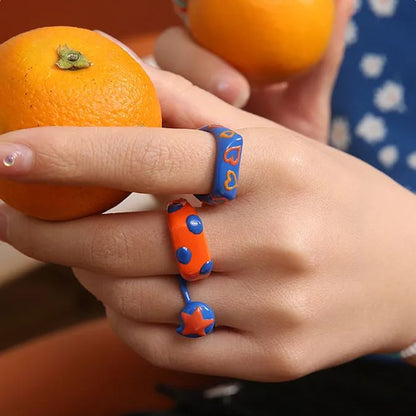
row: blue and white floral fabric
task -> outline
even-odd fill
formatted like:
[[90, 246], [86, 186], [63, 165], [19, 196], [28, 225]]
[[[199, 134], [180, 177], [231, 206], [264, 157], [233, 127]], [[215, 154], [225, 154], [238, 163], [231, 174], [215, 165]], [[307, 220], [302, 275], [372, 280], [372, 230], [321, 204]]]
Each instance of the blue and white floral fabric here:
[[333, 96], [333, 115], [330, 138], [330, 144], [367, 162], [387, 174], [405, 187], [416, 192], [416, 0], [355, 0], [355, 14], [348, 25], [346, 55]]

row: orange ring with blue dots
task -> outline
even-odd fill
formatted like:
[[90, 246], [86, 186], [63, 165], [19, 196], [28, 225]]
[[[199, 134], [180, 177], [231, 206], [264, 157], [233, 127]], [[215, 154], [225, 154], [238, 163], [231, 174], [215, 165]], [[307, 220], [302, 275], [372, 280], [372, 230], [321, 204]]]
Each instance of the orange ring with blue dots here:
[[194, 281], [203, 279], [209, 276], [213, 267], [213, 263], [210, 255], [202, 221], [193, 207], [184, 199], [180, 199], [172, 202], [168, 205], [168, 222], [171, 238], [180, 275], [187, 281]]

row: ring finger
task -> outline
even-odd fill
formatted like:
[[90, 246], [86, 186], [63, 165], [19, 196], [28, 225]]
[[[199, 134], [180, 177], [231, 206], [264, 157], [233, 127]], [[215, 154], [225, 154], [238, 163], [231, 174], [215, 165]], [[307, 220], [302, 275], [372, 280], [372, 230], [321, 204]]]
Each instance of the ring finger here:
[[[137, 278], [132, 277], [128, 278], [96, 274], [85, 270], [75, 269], [74, 273], [83, 286], [92, 293], [108, 308], [127, 318], [137, 322], [167, 324], [177, 325], [179, 313], [184, 307], [184, 300], [180, 294], [177, 276], [157, 276]], [[216, 318], [216, 327], [220, 326], [244, 330], [250, 316], [246, 313], [250, 308], [246, 302], [239, 302], [246, 297], [240, 279], [235, 279], [227, 275], [217, 274], [212, 274], [209, 278], [192, 284], [188, 288], [192, 301], [202, 301], [214, 310]]]

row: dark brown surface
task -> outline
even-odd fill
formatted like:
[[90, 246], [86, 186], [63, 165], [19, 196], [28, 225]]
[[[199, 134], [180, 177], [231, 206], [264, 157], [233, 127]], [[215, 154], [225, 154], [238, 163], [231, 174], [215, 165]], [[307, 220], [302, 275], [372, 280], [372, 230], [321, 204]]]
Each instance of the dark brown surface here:
[[174, 23], [180, 22], [173, 12], [170, 0], [124, 0], [120, 1], [108, 0], [75, 0], [67, 1], [45, 0], [0, 0], [0, 43], [17, 34], [37, 27], [61, 25], [77, 26], [92, 29], [100, 29], [123, 39], [133, 37], [139, 34], [154, 32], [158, 32]]
[[40, 335], [46, 334], [73, 324], [104, 315], [104, 310], [102, 305], [78, 283], [69, 268], [53, 265], [46, 265], [20, 278], [0, 287], [0, 350], [4, 349], [23, 342]]

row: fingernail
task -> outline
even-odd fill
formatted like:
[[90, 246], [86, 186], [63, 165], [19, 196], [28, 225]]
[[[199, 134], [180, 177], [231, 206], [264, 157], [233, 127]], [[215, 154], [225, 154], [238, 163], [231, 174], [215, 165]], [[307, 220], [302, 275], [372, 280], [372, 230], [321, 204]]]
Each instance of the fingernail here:
[[16, 144], [10, 143], [0, 143], [0, 174], [5, 175], [21, 174], [30, 171], [33, 163], [33, 153], [31, 149], [23, 145]]
[[236, 107], [240, 108], [244, 107], [247, 103], [249, 98], [250, 93], [250, 89], [245, 87], [240, 86], [236, 83], [231, 83], [225, 80], [221, 80], [215, 84], [213, 93], [220, 98]]
[[7, 242], [8, 241], [7, 236], [7, 217], [2, 208], [5, 207], [3, 206], [5, 205], [0, 203], [0, 241], [5, 242]]

